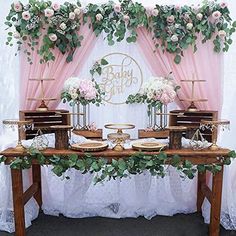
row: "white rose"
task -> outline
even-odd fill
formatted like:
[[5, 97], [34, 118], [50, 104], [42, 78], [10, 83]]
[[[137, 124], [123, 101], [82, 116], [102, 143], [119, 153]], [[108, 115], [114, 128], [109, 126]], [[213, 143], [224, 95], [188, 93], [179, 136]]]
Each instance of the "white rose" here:
[[104, 18], [103, 17], [99, 12], [96, 16], [96, 20], [99, 21], [100, 21]]
[[202, 20], [203, 16], [203, 14], [202, 13], [198, 13], [196, 16], [196, 17], [198, 20]]
[[19, 32], [17, 31], [16, 30], [13, 34], [13, 36], [15, 39], [19, 39], [21, 37]]
[[178, 36], [174, 34], [173, 36], [172, 34], [171, 41], [173, 42], [177, 42], [178, 40]]
[[74, 12], [70, 12], [69, 15], [69, 19], [74, 20], [76, 15]]
[[77, 16], [80, 15], [81, 11], [81, 9], [80, 8], [76, 8], [75, 10], [74, 8], [74, 12]]
[[67, 27], [65, 23], [61, 23], [59, 27], [60, 27], [61, 30], [66, 30]]
[[159, 10], [158, 9], [154, 9], [153, 8], [152, 13], [153, 16], [157, 16], [159, 14]]
[[224, 30], [220, 30], [218, 33], [219, 36], [223, 38], [226, 37], [226, 32]]
[[186, 26], [188, 30], [192, 30], [193, 26], [193, 24], [192, 23], [188, 23]]
[[49, 39], [53, 42], [55, 42], [57, 39], [57, 35], [52, 33], [52, 34], [49, 35]]

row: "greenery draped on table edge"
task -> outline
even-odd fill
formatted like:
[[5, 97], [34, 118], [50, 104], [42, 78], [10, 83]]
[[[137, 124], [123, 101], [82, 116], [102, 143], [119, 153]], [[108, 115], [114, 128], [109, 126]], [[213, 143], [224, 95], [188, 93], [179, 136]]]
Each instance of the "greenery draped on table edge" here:
[[[45, 157], [42, 152], [36, 149], [31, 148], [27, 150], [29, 156], [23, 157], [17, 157], [10, 161], [10, 169], [29, 169], [32, 165], [32, 160], [37, 160], [40, 165], [52, 165], [52, 172], [58, 176], [64, 176], [65, 178], [69, 178], [65, 172], [70, 169], [73, 168], [82, 172], [83, 174], [88, 173], [95, 173], [94, 182], [97, 183], [106, 180], [128, 177], [132, 175], [140, 174], [147, 170], [153, 176], [158, 176], [163, 178], [168, 172], [168, 168], [171, 166], [176, 168], [180, 174], [181, 177], [187, 177], [192, 180], [197, 172], [197, 171], [202, 172], [208, 171], [214, 174], [222, 170], [222, 165], [230, 165], [231, 161], [231, 158], [236, 158], [236, 151], [230, 151], [226, 157], [220, 157], [216, 158], [216, 163], [208, 164], [202, 164], [194, 165], [188, 160], [181, 160], [180, 156], [177, 155], [169, 156], [163, 151], [155, 155], [138, 152], [126, 158], [112, 159], [108, 162], [108, 160], [102, 157], [98, 158], [93, 157], [92, 154], [85, 153], [84, 157], [80, 157], [76, 154], [66, 155], [54, 155], [50, 157]], [[6, 161], [6, 157], [2, 156], [0, 159], [0, 163]]]
[[49, 1], [29, 0], [29, 3], [25, 5], [19, 1], [12, 4], [5, 23], [8, 27], [8, 35], [6, 44], [12, 46], [15, 38], [18, 46], [18, 50], [21, 50], [23, 44], [29, 47], [23, 47], [24, 51], [27, 55], [29, 63], [33, 64], [31, 58], [33, 51], [37, 51], [41, 58], [40, 63], [45, 63], [55, 59], [53, 49], [58, 48], [62, 54], [68, 54], [66, 61], [68, 62], [72, 61], [75, 50], [80, 47], [84, 37], [78, 33], [82, 24], [88, 24], [97, 37], [104, 32], [109, 45], [113, 45], [115, 41], [119, 42], [125, 39], [129, 43], [136, 42], [138, 35], [137, 31], [140, 27], [144, 27], [152, 34], [154, 42], [156, 48], [161, 48], [163, 52], [168, 52], [175, 55], [173, 60], [176, 64], [180, 63], [185, 50], [191, 46], [195, 52], [197, 49], [197, 38], [201, 39], [204, 44], [207, 40], [212, 40], [215, 52], [228, 51], [229, 47], [232, 42], [231, 35], [236, 31], [236, 21], [232, 22], [227, 4], [223, 2], [209, 1], [205, 0], [202, 4], [197, 6], [161, 5], [156, 4], [155, 6], [145, 8], [141, 3], [133, 2], [130, 0], [120, 0], [120, 4], [112, 1], [102, 4], [96, 4], [90, 3], [86, 6], [82, 8], [81, 4], [78, 0], [76, 4], [66, 2], [63, 4], [53, 3]]

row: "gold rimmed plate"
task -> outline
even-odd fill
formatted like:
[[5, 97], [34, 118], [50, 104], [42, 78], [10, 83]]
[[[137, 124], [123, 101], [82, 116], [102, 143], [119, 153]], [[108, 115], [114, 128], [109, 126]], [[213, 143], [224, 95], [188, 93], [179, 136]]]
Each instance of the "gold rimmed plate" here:
[[107, 143], [103, 142], [85, 142], [83, 143], [72, 144], [71, 146], [71, 149], [79, 151], [90, 152], [102, 151], [107, 149], [108, 145]]
[[157, 142], [136, 142], [138, 143], [134, 143], [132, 146], [133, 149], [141, 151], [159, 151], [164, 149], [168, 146], [166, 144], [162, 144]]

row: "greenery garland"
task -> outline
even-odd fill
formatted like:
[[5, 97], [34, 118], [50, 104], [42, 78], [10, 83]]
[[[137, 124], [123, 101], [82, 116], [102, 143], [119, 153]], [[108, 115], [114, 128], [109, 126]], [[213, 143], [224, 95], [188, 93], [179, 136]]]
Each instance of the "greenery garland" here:
[[[37, 160], [40, 165], [53, 165], [52, 171], [58, 176], [62, 176], [68, 169], [73, 168], [82, 172], [83, 174], [88, 173], [95, 173], [94, 183], [97, 183], [106, 180], [129, 177], [131, 175], [141, 174], [145, 171], [149, 171], [152, 176], [156, 176], [165, 177], [168, 168], [165, 168], [165, 165], [173, 166], [179, 171], [181, 177], [186, 177], [193, 179], [197, 171], [204, 172], [207, 170], [214, 174], [222, 170], [222, 164], [228, 165], [231, 163], [231, 158], [236, 158], [236, 154], [235, 151], [230, 151], [226, 157], [217, 158], [216, 163], [210, 164], [200, 164], [195, 166], [188, 160], [182, 161], [178, 155], [168, 156], [165, 152], [161, 152], [158, 154], [152, 155], [150, 154], [146, 155], [140, 152], [138, 152], [127, 158], [112, 159], [110, 163], [104, 158], [94, 158], [91, 154], [87, 154], [82, 158], [75, 154], [66, 156], [60, 155], [54, 155], [51, 157], [46, 157], [38, 150], [32, 148], [28, 150], [29, 156], [27, 157], [18, 157], [11, 161], [10, 168], [15, 169], [29, 169], [32, 165], [33, 159]], [[0, 163], [5, 161], [6, 157], [1, 156], [0, 159]], [[216, 164], [220, 162], [221, 164]]]
[[7, 45], [13, 46], [13, 38], [15, 38], [20, 50], [24, 41], [30, 50], [26, 49], [24, 51], [28, 56], [28, 60], [31, 64], [31, 54], [35, 47], [40, 48], [36, 51], [41, 57], [40, 63], [48, 62], [55, 59], [53, 52], [53, 48], [58, 48], [62, 54], [68, 53], [67, 62], [72, 61], [74, 52], [80, 46], [84, 36], [77, 34], [82, 23], [88, 23], [98, 37], [104, 31], [109, 45], [113, 45], [115, 41], [120, 42], [125, 38], [128, 43], [136, 42], [138, 35], [137, 31], [140, 27], [144, 27], [152, 33], [156, 48], [160, 47], [164, 52], [166, 51], [175, 55], [174, 60], [176, 64], [180, 63], [184, 50], [191, 46], [197, 51], [196, 41], [198, 37], [202, 39], [202, 44], [211, 39], [214, 44], [214, 52], [228, 51], [229, 47], [232, 42], [231, 35], [236, 31], [236, 22], [232, 22], [229, 10], [226, 3], [218, 3], [215, 1], [203, 1], [202, 5], [197, 6], [159, 5], [158, 4], [151, 8], [145, 8], [142, 4], [128, 0], [120, 0], [120, 3], [109, 2], [101, 5], [89, 3], [86, 7], [82, 8], [79, 1], [75, 4], [67, 3], [61, 4], [53, 3], [49, 1], [29, 0], [29, 4], [24, 5], [19, 1], [12, 4], [5, 23], [8, 27]]

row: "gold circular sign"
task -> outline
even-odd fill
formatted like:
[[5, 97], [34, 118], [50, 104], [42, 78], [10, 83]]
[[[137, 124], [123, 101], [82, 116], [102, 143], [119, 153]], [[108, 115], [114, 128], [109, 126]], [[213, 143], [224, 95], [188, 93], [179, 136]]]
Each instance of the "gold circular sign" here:
[[141, 69], [139, 65], [135, 59], [128, 55], [124, 53], [120, 53], [116, 52], [117, 53], [111, 53], [102, 57], [110, 63], [102, 68], [102, 74], [100, 78], [98, 78], [98, 82], [101, 87], [105, 92], [104, 101], [111, 104], [118, 105], [125, 104], [126, 98], [127, 100], [128, 95], [136, 93], [140, 91], [143, 81], [143, 74]]

